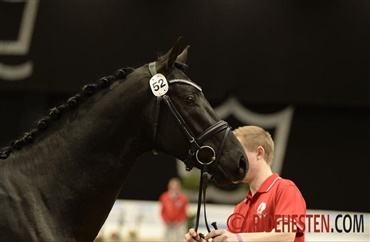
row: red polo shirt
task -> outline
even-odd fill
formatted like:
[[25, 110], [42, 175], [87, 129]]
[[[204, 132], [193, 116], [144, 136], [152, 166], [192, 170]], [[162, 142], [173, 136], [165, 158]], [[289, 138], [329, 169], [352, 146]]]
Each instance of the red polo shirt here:
[[[248, 192], [245, 200], [236, 205], [234, 212], [228, 219], [228, 230], [235, 233], [252, 232], [269, 232], [275, 228], [277, 232], [296, 232], [295, 242], [304, 242], [304, 236], [306, 205], [305, 200], [297, 187], [292, 181], [282, 178], [277, 174], [273, 174], [264, 181], [256, 193], [252, 197], [251, 191]], [[282, 229], [276, 229], [276, 223], [280, 223], [290, 226], [286, 226], [285, 231]], [[297, 226], [289, 225], [289, 221], [290, 221]]]
[[187, 220], [187, 209], [189, 201], [185, 194], [180, 193], [177, 197], [171, 197], [170, 193], [167, 191], [160, 196], [159, 200], [162, 207], [161, 208], [161, 214], [163, 219], [165, 223], [174, 223], [183, 222]]

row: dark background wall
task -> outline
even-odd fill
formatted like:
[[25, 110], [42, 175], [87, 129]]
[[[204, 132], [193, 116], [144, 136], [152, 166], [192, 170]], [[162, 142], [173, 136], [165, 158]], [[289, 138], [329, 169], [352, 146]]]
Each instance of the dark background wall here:
[[[185, 44], [191, 45], [188, 62], [190, 67], [187, 75], [203, 87], [205, 95], [213, 106], [217, 106], [233, 95], [244, 106], [259, 113], [270, 113], [290, 106], [295, 107], [281, 175], [292, 180], [298, 185], [306, 199], [308, 208], [370, 212], [368, 168], [370, 144], [369, 116], [370, 110], [369, 83], [370, 1], [250, 1], [33, 1], [20, 3], [0, 2], [0, 147], [5, 146], [29, 129], [36, 119], [46, 114], [47, 110], [77, 92], [84, 85], [112, 72], [122, 66], [138, 66], [153, 60], [168, 49], [179, 36], [183, 36]], [[177, 174], [174, 158], [144, 154], [137, 162], [121, 193], [119, 198], [155, 200], [164, 189], [169, 178]], [[34, 17], [27, 18], [26, 29], [31, 30], [30, 38], [25, 42], [23, 51], [7, 50], [7, 41], [14, 44], [26, 30], [22, 30], [22, 17], [33, 11]], [[235, 128], [242, 123], [231, 118], [227, 121]]]

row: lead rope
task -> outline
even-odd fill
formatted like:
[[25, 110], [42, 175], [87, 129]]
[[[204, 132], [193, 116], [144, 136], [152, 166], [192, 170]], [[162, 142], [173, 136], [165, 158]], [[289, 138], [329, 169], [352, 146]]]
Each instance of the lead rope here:
[[[201, 170], [199, 194], [198, 195], [198, 200], [197, 211], [195, 229], [196, 233], [198, 231], [200, 214], [201, 205], [202, 201], [202, 196], [203, 198], [203, 205], [204, 219], [205, 223], [208, 233], [212, 232], [211, 231], [208, 224], [206, 213], [206, 189], [208, 185], [209, 178], [208, 177], [209, 173], [208, 172], [208, 165], [213, 162], [208, 163], [204, 162]], [[230, 132], [231, 127], [227, 127], [221, 144], [220, 148], [217, 153], [216, 165], [215, 166], [216, 168], [219, 161], [224, 146], [226, 142], [226, 140]], [[218, 229], [217, 224], [216, 222], [212, 222], [211, 224], [214, 228], [216, 230]], [[204, 239], [204, 234], [200, 233], [199, 232], [200, 237]]]
[[204, 219], [205, 223], [208, 233], [210, 232], [210, 227], [209, 229], [206, 213], [206, 190], [208, 183], [208, 177], [207, 166], [204, 166], [205, 170], [202, 175], [202, 179], [203, 193], [203, 207]]
[[[201, 172], [200, 181], [200, 185], [198, 197], [197, 214], [196, 218], [195, 231], [198, 232], [200, 213], [202, 201], [203, 199], [203, 208], [205, 224], [207, 229], [208, 233], [211, 232], [211, 231], [208, 224], [206, 213], [206, 190], [208, 183], [209, 180], [208, 175], [209, 175], [208, 170], [208, 164], [204, 163]], [[214, 223], [213, 221], [212, 226], [216, 229], [218, 229], [215, 221]], [[199, 233], [200, 237], [203, 238], [205, 237], [203, 233]]]
[[[199, 189], [198, 200], [197, 212], [195, 229], [196, 233], [198, 231], [199, 223], [200, 212], [202, 201], [202, 196], [203, 198], [203, 205], [204, 219], [207, 230], [209, 234], [211, 231], [208, 224], [206, 212], [206, 190], [208, 183], [209, 179], [208, 177], [209, 173], [207, 171], [207, 164], [204, 164], [201, 173], [200, 181], [200, 185], [201, 185]], [[212, 222], [211, 224], [216, 231], [218, 229], [217, 224], [216, 222]], [[199, 236], [204, 239], [205, 237], [203, 233], [199, 233]]]

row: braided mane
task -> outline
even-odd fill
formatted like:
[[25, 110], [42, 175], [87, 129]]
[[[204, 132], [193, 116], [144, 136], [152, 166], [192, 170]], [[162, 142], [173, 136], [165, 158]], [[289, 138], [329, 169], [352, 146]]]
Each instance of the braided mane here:
[[70, 109], [76, 109], [78, 105], [91, 96], [100, 90], [102, 90], [110, 86], [114, 81], [125, 79], [134, 69], [130, 67], [124, 67], [116, 71], [113, 75], [106, 76], [100, 79], [95, 83], [84, 85], [81, 92], [69, 98], [66, 103], [59, 106], [53, 108], [48, 111], [48, 115], [40, 119], [32, 130], [24, 134], [23, 137], [13, 141], [9, 146], [5, 147], [0, 150], [0, 159], [6, 159], [14, 152], [20, 150], [25, 146], [33, 143], [36, 138], [44, 131], [48, 128], [50, 124], [56, 121], [60, 118], [63, 113]]

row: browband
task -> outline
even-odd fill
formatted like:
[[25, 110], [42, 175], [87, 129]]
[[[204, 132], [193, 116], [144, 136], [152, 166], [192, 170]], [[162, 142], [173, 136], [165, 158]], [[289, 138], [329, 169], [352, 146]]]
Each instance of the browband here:
[[[172, 79], [174, 80], [169, 80], [167, 81], [171, 84], [174, 83], [182, 83], [190, 85], [194, 87], [200, 91], [201, 92], [202, 92], [202, 88], [193, 82], [189, 81], [190, 80], [180, 79]], [[157, 74], [156, 67], [156, 62], [152, 62], [148, 65], [151, 75], [153, 76]]]

